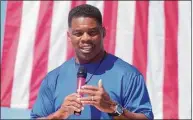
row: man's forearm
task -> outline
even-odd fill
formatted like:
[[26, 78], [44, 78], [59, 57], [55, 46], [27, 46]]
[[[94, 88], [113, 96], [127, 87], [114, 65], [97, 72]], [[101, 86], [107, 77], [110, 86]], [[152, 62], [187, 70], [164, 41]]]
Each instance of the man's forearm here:
[[[120, 116], [113, 116], [113, 119], [148, 119], [144, 114], [140, 113], [135, 113], [131, 112], [124, 108], [123, 109], [123, 114]], [[114, 113], [116, 108], [117, 103], [113, 101], [112, 103], [111, 101], [109, 106], [111, 107], [108, 109], [113, 111], [110, 113]]]
[[122, 115], [120, 116], [113, 117], [113, 119], [144, 119], [142, 120], [147, 119], [148, 119], [144, 114], [140, 113], [135, 113], [131, 112], [126, 109], [124, 109], [124, 111]]

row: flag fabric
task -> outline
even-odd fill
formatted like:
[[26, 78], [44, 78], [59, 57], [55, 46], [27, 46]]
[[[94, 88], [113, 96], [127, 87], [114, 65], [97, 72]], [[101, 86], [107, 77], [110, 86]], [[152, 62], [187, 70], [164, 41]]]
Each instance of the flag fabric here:
[[47, 73], [60, 65], [67, 60], [71, 58], [74, 54], [71, 44], [67, 39], [67, 25], [68, 13], [70, 9], [78, 5], [87, 3], [98, 7], [102, 14], [103, 18], [103, 24], [107, 30], [107, 34], [104, 41], [104, 45], [107, 52], [111, 53], [119, 57], [138, 68], [145, 78], [151, 101], [153, 108], [155, 119], [191, 119], [191, 1], [7, 1], [5, 5], [4, 16], [4, 20], [2, 24], [1, 35], [1, 106], [13, 108], [23, 108], [30, 109], [33, 105], [36, 99], [41, 82]]

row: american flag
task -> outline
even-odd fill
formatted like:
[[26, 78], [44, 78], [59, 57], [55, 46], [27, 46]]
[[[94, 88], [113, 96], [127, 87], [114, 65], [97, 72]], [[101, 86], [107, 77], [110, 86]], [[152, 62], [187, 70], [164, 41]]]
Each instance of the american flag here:
[[78, 5], [87, 3], [98, 7], [102, 14], [103, 18], [103, 23], [107, 30], [107, 35], [104, 41], [106, 51], [119, 57], [138, 68], [144, 76], [146, 81], [153, 108], [155, 119], [185, 119], [191, 118], [191, 1], [7, 1], [4, 15], [3, 32], [1, 42], [1, 106], [15, 108], [21, 108], [30, 109], [33, 105], [36, 98], [41, 83], [44, 77], [47, 73], [60, 65], [74, 55], [73, 49], [67, 38], [66, 32], [68, 28], [67, 24], [68, 14], [70, 9]]

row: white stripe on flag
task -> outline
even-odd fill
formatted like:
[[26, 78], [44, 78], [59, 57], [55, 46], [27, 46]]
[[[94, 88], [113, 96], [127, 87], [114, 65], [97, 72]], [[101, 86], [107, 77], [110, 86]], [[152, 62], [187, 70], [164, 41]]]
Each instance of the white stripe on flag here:
[[11, 107], [16, 108], [28, 108], [29, 100], [29, 91], [30, 85], [29, 87], [30, 82], [32, 67], [34, 41], [36, 30], [37, 19], [39, 10], [39, 1], [34, 2], [26, 1], [22, 3], [24, 4], [23, 5], [22, 20], [21, 24], [19, 40], [18, 51], [17, 51], [15, 67], [14, 73], [13, 84], [11, 102]]
[[178, 76], [179, 80], [178, 86], [179, 84], [179, 119], [190, 119], [191, 117], [191, 2], [189, 1], [179, 1], [179, 22], [178, 41], [178, 63], [179, 69]]
[[163, 83], [164, 67], [163, 69], [164, 63], [164, 38], [165, 34], [164, 29], [165, 31], [164, 24], [164, 5], [163, 1], [150, 1], [149, 7], [149, 11], [148, 34], [148, 43], [147, 62], [147, 85], [149, 92], [152, 104], [155, 119], [162, 118], [163, 118], [163, 113], [162, 115], [163, 109], [163, 99], [162, 101], [163, 95]]
[[104, 1], [93, 1], [87, 0], [86, 3], [94, 6], [97, 7], [100, 11], [103, 17], [103, 13]]
[[71, 2], [69, 1], [55, 1], [54, 4], [53, 14], [52, 21], [51, 33], [50, 46], [49, 53], [48, 68], [48, 72], [52, 70], [60, 65], [66, 60], [67, 48], [67, 39], [68, 21], [68, 14], [67, 14], [70, 9], [71, 5]]
[[135, 1], [119, 1], [118, 4], [117, 26], [117, 30], [116, 35], [117, 33], [116, 40], [116, 44], [115, 55], [116, 55], [131, 64], [132, 64], [133, 50], [133, 43], [134, 27], [135, 9]]

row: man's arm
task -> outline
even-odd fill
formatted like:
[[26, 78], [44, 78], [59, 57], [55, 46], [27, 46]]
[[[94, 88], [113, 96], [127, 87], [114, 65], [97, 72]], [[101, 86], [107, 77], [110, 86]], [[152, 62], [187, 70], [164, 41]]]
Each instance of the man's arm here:
[[[152, 110], [152, 108], [149, 96], [146, 85], [145, 84], [143, 76], [140, 74], [126, 74], [124, 79], [125, 83], [124, 83], [126, 90], [123, 98], [124, 100], [123, 105], [124, 111], [122, 115], [120, 116], [114, 117], [112, 118], [119, 119], [152, 119], [154, 118]], [[133, 79], [129, 82], [127, 82], [127, 80], [129, 77]]]
[[[112, 117], [120, 119], [122, 118], [129, 119], [153, 119], [153, 115], [150, 101], [146, 86], [145, 85], [142, 75], [138, 74], [140, 75], [134, 75], [134, 77], [132, 81], [131, 82], [133, 83], [124, 83], [125, 89], [123, 97], [123, 101], [122, 101], [124, 106], [122, 106], [126, 109], [122, 115], [118, 117]], [[90, 96], [81, 98], [82, 105], [83, 104], [87, 104], [95, 106], [97, 109], [103, 112], [109, 113], [113, 113], [115, 112], [116, 102], [113, 101], [105, 90], [102, 84], [102, 82], [103, 81], [99, 80], [98, 87], [87, 85], [83, 86], [81, 90], [80, 89], [80, 93], [84, 94], [88, 94]], [[127, 79], [128, 77], [124, 78]], [[130, 86], [129, 88], [127, 87]]]
[[[145, 119], [143, 120], [148, 119], [145, 115], [141, 113], [137, 113], [131, 112], [124, 108], [123, 109], [123, 114], [122, 114], [119, 116], [113, 116], [113, 119]], [[114, 111], [111, 113], [115, 112], [115, 108], [116, 104], [114, 102], [112, 108], [109, 108]]]
[[57, 111], [53, 113], [48, 115], [48, 116], [44, 117], [40, 117], [37, 119], [66, 119], [71, 115], [75, 113], [73, 112], [80, 112], [82, 109], [82, 105], [79, 100], [78, 100], [80, 96], [76, 93], [74, 93], [69, 95], [64, 99], [62, 106], [61, 104], [61, 106]]
[[122, 115], [121, 116], [113, 117], [115, 119], [148, 119], [144, 114], [140, 113], [135, 113], [131, 112], [126, 109], [124, 109], [124, 111]]
[[52, 92], [48, 85], [48, 77], [47, 75], [43, 81], [42, 81], [38, 94], [37, 98], [32, 108], [30, 115], [30, 116], [33, 120], [34, 118], [36, 119], [41, 116], [48, 116], [48, 115], [53, 113], [54, 112], [53, 97]]
[[67, 117], [75, 112], [73, 111], [80, 111], [82, 106], [82, 105], [78, 99], [76, 99], [80, 97], [77, 93], [73, 93], [65, 97], [65, 98], [60, 108], [56, 111], [55, 112], [54, 103], [54, 96], [52, 91], [48, 85], [48, 75], [43, 81], [41, 84], [40, 88], [35, 104], [34, 104], [30, 115], [32, 119], [62, 119], [69, 118]]

